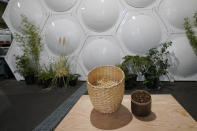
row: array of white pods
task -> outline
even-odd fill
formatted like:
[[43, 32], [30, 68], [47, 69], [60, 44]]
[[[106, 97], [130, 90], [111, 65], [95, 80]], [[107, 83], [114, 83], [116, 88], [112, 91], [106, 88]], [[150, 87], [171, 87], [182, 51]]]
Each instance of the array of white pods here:
[[[97, 66], [104, 65], [114, 65], [120, 63], [123, 56], [128, 55], [144, 55], [148, 49], [158, 46], [161, 42], [172, 40], [173, 44], [169, 50], [173, 56], [172, 62], [172, 66], [169, 70], [175, 80], [197, 80], [197, 58], [185, 35], [183, 24], [186, 17], [192, 18], [195, 11], [197, 11], [197, 0], [125, 0], [57, 0], [10, 0], [3, 17], [13, 34], [15, 32], [20, 33], [21, 15], [27, 16], [30, 21], [36, 25], [42, 30], [44, 49], [41, 56], [41, 64], [48, 64], [58, 58], [59, 54], [64, 53], [65, 56], [69, 57], [69, 60], [72, 65], [72, 72], [79, 73], [82, 75], [81, 79], [85, 80], [88, 71]], [[17, 55], [21, 53], [19, 48], [14, 40], [10, 48], [6, 57], [6, 60], [18, 81], [23, 78], [15, 72], [15, 64], [14, 55]]]

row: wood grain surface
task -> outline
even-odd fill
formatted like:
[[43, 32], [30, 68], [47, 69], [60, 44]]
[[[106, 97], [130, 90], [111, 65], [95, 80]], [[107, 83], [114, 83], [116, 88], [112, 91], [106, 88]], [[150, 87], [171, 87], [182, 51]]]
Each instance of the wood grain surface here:
[[145, 117], [137, 117], [131, 114], [131, 104], [129, 95], [125, 95], [123, 99], [122, 104], [118, 111], [111, 114], [102, 114], [94, 110], [88, 95], [83, 95], [75, 105], [65, 117], [59, 124], [54, 131], [96, 131], [104, 130], [127, 131], [197, 131], [197, 123], [185, 110], [171, 95], [152, 95], [152, 112], [149, 116]]

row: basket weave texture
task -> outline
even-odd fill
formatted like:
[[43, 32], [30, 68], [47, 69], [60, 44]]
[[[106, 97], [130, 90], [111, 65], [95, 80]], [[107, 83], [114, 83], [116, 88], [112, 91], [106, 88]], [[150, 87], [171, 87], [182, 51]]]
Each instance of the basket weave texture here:
[[[120, 106], [123, 98], [124, 92], [124, 87], [125, 77], [124, 73], [120, 68], [113, 66], [101, 66], [92, 70], [88, 73], [87, 80], [87, 86], [89, 95], [91, 102], [96, 110], [102, 113], [111, 113], [116, 111]], [[101, 79], [107, 79], [115, 81], [117, 81], [117, 84], [113, 85], [110, 87], [103, 87], [95, 86], [94, 83]]]

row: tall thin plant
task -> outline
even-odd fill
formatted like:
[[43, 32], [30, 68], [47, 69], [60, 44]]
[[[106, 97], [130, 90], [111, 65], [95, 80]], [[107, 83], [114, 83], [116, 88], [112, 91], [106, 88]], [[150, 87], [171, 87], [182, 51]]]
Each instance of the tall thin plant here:
[[[26, 65], [24, 66], [33, 66], [34, 70], [33, 71], [34, 73], [32, 74], [38, 75], [38, 74], [40, 70], [40, 54], [42, 50], [42, 38], [40, 33], [40, 29], [29, 21], [26, 16], [22, 15], [22, 21], [20, 29], [21, 29], [21, 33], [15, 33], [14, 35], [15, 39], [19, 44], [19, 45], [23, 52], [23, 55], [21, 56], [16, 56], [17, 64], [22, 64], [21, 62], [21, 58], [26, 59]], [[18, 70], [23, 70], [27, 69], [23, 66], [19, 67], [18, 66]]]
[[[55, 73], [54, 77], [52, 81], [53, 81], [53, 85], [55, 86], [59, 85], [58, 86], [60, 85], [64, 87], [66, 87], [68, 85], [70, 72], [69, 69], [69, 64], [67, 59], [62, 53], [59, 57], [58, 61], [54, 64], [55, 68]], [[64, 82], [63, 83], [63, 85], [59, 84], [61, 83], [60, 81]]]

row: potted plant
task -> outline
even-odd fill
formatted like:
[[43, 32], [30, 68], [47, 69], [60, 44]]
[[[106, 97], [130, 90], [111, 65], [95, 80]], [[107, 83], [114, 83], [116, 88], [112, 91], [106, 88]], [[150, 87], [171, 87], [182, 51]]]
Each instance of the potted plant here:
[[81, 76], [78, 74], [70, 74], [69, 77], [69, 85], [71, 86], [75, 86], [77, 84], [78, 78]]
[[43, 87], [44, 88], [46, 88], [50, 86], [52, 82], [53, 77], [54, 79], [55, 73], [55, 72], [53, 64], [49, 64], [51, 65], [48, 67], [45, 66], [41, 71], [38, 78], [39, 82]]
[[67, 60], [65, 56], [61, 55], [60, 55], [59, 59], [55, 64], [55, 75], [52, 81], [53, 81], [53, 84], [58, 87], [63, 87], [68, 86], [69, 82], [69, 79], [68, 78], [70, 74], [69, 73], [69, 65]]
[[166, 76], [168, 73], [168, 69], [170, 66], [168, 59], [169, 53], [170, 52], [166, 49], [170, 46], [171, 46], [171, 42], [165, 42], [167, 43], [162, 43], [159, 48], [151, 48], [148, 52], [146, 58], [146, 62], [142, 67], [140, 70], [141, 74], [143, 75], [145, 79], [144, 82], [149, 89], [157, 89], [159, 86], [159, 80], [160, 76]]
[[167, 70], [170, 65], [168, 61], [168, 58], [169, 52], [167, 49], [171, 44], [171, 42], [165, 42], [167, 43], [162, 43], [160, 47], [158, 48], [151, 48], [146, 55], [147, 56], [129, 56], [129, 55], [124, 57], [124, 60], [122, 64], [118, 65], [124, 72], [125, 74], [125, 82], [126, 88], [128, 85], [126, 84], [132, 85], [132, 83], [135, 83], [136, 79], [136, 77], [132, 77], [135, 78], [132, 80], [130, 79], [133, 73], [134, 74], [144, 76], [144, 81], [143, 83], [150, 89], [157, 89], [159, 84], [159, 80], [160, 76], [166, 75], [168, 74], [168, 70]]
[[135, 90], [137, 91], [133, 91], [131, 94], [131, 109], [133, 114], [137, 116], [146, 116], [150, 114], [151, 110], [151, 104], [152, 102], [150, 93], [146, 92], [148, 91], [142, 90]]
[[125, 75], [125, 89], [129, 89], [136, 86], [137, 84], [137, 78], [139, 74], [140, 76], [140, 72], [142, 67], [147, 61], [146, 57], [138, 56], [128, 56], [130, 55], [123, 57], [123, 62], [121, 64], [117, 65], [119, 67], [124, 71]]
[[17, 71], [20, 75], [24, 76], [26, 84], [31, 84], [35, 83], [35, 77], [34, 77], [36, 72], [34, 67], [33, 67], [31, 62], [32, 62], [29, 58], [29, 57], [23, 54], [22, 56], [18, 56], [14, 57], [16, 58], [16, 73]]
[[[19, 45], [23, 52], [23, 55], [19, 56], [16, 56], [16, 65], [17, 71], [26, 79], [24, 80], [31, 79], [33, 80], [31, 81], [35, 81], [37, 78], [40, 71], [40, 62], [39, 64], [40, 57], [40, 53], [42, 50], [42, 42], [41, 44], [42, 39], [40, 35], [40, 31], [39, 28], [38, 28], [30, 22], [28, 21], [27, 17], [23, 16], [21, 16], [22, 18], [21, 29], [22, 33], [15, 33], [14, 36], [15, 40], [19, 43]], [[28, 70], [29, 68], [29, 72]]]

